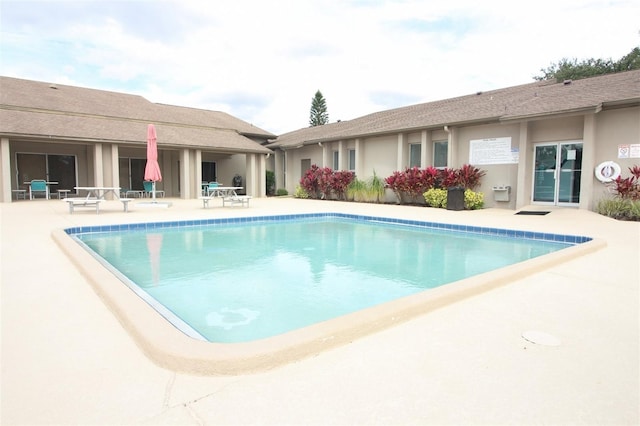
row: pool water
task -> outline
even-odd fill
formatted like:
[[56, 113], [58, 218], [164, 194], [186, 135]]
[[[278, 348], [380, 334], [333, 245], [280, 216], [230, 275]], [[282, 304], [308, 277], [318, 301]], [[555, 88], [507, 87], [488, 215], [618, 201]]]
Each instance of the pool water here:
[[553, 235], [553, 240], [509, 236], [499, 230], [492, 232], [457, 232], [413, 223], [408, 225], [388, 222], [380, 218], [356, 218], [334, 215], [227, 223], [216, 223], [193, 226], [160, 226], [141, 229], [111, 229], [107, 232], [79, 232], [74, 235], [129, 286], [175, 325], [190, 336], [214, 342], [245, 342], [273, 336], [492, 270], [559, 250], [575, 244]]

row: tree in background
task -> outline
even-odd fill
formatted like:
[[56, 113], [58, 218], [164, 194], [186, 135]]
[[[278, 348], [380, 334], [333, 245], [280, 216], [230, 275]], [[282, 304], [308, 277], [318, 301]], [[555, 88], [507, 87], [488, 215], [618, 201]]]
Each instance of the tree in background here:
[[310, 114], [310, 119], [309, 123], [311, 127], [327, 124], [329, 121], [329, 116], [327, 110], [326, 101], [321, 92], [318, 90], [315, 95], [312, 99]]
[[554, 79], [559, 82], [566, 80], [572, 80], [619, 72], [640, 69], [640, 47], [636, 47], [628, 54], [617, 61], [590, 58], [579, 62], [576, 58], [572, 60], [565, 58], [545, 69], [541, 69], [542, 75], [534, 76], [534, 80], [549, 80]]

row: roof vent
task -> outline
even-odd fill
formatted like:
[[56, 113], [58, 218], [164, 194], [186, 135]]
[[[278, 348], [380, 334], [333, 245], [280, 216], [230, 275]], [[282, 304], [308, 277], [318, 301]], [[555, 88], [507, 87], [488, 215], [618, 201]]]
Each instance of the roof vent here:
[[476, 95], [482, 95], [483, 92], [482, 91], [478, 91], [477, 93], [476, 91]]
[[569, 85], [573, 82], [572, 81], [571, 79], [566, 79], [568, 80], [564, 80], [563, 83], [565, 85]]
[[57, 85], [52, 83], [52, 84], [49, 85], [49, 88], [54, 89], [56, 89], [57, 91], [58, 87]]

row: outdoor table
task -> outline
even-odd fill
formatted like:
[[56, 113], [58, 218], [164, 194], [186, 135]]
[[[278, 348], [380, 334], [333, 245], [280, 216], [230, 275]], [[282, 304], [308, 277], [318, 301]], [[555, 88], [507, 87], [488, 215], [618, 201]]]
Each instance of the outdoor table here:
[[[120, 195], [120, 187], [73, 187], [78, 191], [87, 191], [86, 200], [90, 200], [93, 195], [93, 200], [105, 200], [105, 196], [109, 193], [114, 194], [116, 200], [121, 201], [123, 205], [123, 210], [128, 213], [128, 205], [131, 200], [130, 198], [122, 198]], [[66, 198], [70, 204], [70, 210], [74, 201], [68, 198]], [[98, 206], [96, 206], [98, 212]]]
[[231, 187], [219, 186], [215, 188], [211, 188], [210, 193], [212, 198], [213, 197], [225, 197], [236, 196], [237, 194], [236, 190], [240, 190], [244, 187]]
[[223, 206], [224, 204], [224, 199], [231, 197], [237, 197], [237, 191], [244, 187], [229, 187], [219, 186], [210, 190], [210, 195], [198, 197], [203, 201], [203, 207], [208, 208], [210, 200], [216, 198], [223, 198]]
[[120, 199], [120, 187], [88, 187], [90, 186], [84, 187], [77, 186], [73, 188], [79, 191], [87, 191], [87, 198], [94, 197], [97, 199], [105, 199], [105, 196], [109, 193], [113, 193], [116, 199]]

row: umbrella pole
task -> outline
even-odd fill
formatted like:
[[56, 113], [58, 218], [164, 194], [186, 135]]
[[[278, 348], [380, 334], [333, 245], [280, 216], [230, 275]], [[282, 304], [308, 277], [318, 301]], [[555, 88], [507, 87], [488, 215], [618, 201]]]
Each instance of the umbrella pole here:
[[157, 182], [153, 181], [152, 186], [152, 197], [154, 204], [156, 201], [156, 183]]

